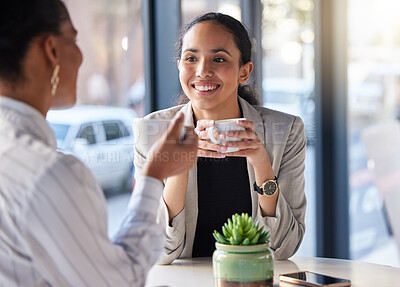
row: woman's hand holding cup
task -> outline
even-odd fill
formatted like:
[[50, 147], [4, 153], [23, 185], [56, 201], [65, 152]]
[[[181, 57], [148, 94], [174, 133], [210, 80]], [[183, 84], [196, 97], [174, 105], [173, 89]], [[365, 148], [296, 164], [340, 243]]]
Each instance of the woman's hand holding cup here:
[[[227, 151], [227, 147], [211, 142], [210, 139], [208, 129], [216, 124], [214, 120], [199, 120], [195, 129], [195, 132], [198, 136], [199, 141], [198, 144], [198, 157], [220, 158], [224, 158], [226, 155], [220, 151]], [[224, 134], [216, 132], [214, 135], [217, 138], [225, 138]]]
[[266, 161], [269, 161], [269, 157], [264, 146], [254, 128], [254, 124], [244, 118], [232, 119], [218, 121], [210, 120], [198, 120], [195, 131], [199, 137], [198, 156], [203, 157], [223, 158], [228, 155], [230, 156], [247, 157], [249, 162], [253, 167], [264, 166]]
[[256, 169], [263, 169], [267, 166], [266, 163], [270, 161], [268, 154], [264, 146], [254, 128], [253, 122], [243, 119], [245, 120], [238, 120], [236, 124], [243, 128], [243, 130], [231, 131], [227, 132], [227, 136], [231, 137], [240, 138], [242, 141], [230, 141], [226, 143], [227, 147], [237, 148], [240, 150], [230, 153], [229, 156], [246, 157], [249, 163]]
[[227, 133], [231, 131], [243, 131], [246, 129], [238, 125], [237, 122], [240, 120], [246, 120], [242, 118], [243, 119], [230, 119], [217, 121], [211, 120], [200, 120], [197, 122], [197, 126], [195, 130], [199, 137], [199, 143], [198, 156], [204, 157], [223, 158], [226, 156], [226, 153], [230, 153], [240, 150], [236, 147], [231, 147], [227, 146], [229, 142], [241, 141], [242, 139], [238, 137], [233, 137], [227, 136]]

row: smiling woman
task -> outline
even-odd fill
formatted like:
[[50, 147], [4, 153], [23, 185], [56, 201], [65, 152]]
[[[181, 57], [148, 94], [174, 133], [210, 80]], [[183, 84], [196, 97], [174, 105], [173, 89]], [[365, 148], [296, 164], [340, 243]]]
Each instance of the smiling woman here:
[[[228, 65], [233, 66], [239, 64], [240, 69], [244, 65], [247, 73], [237, 86], [237, 93], [248, 102], [251, 104], [259, 104], [258, 100], [251, 86], [247, 85], [244, 85], [253, 68], [253, 65], [251, 61], [252, 51], [252, 47], [248, 33], [243, 27], [239, 21], [229, 21], [225, 20], [221, 17], [219, 20], [222, 25], [215, 27], [219, 31], [224, 30], [224, 32], [230, 31], [235, 33], [229, 33], [215, 34], [221, 44], [231, 42], [228, 50], [217, 45], [218, 42], [214, 43], [212, 39], [209, 38], [212, 34], [201, 36], [204, 42], [204, 49], [206, 45], [213, 46], [209, 51], [215, 59], [211, 59], [212, 62], [223, 64], [221, 68]], [[199, 53], [199, 49], [183, 48], [183, 37], [188, 38], [193, 32], [188, 31], [194, 28], [195, 24], [203, 22], [207, 25], [207, 21], [212, 21], [216, 18], [214, 13], [208, 13], [207, 16], [194, 18], [187, 24], [181, 33], [177, 42], [176, 57], [179, 68], [181, 60], [183, 61], [194, 62], [199, 60], [194, 57], [186, 58], [183, 54], [183, 52], [190, 52]], [[185, 91], [178, 100], [178, 103], [187, 103], [189, 99]], [[219, 35], [227, 35], [228, 38], [219, 39]], [[181, 88], [185, 89], [184, 84]], [[219, 53], [221, 56], [219, 59], [218, 55]], [[203, 33], [206, 29], [202, 29]]]
[[[211, 256], [215, 248], [212, 232], [223, 224], [225, 219], [236, 213], [248, 213], [264, 227], [271, 230], [271, 247], [275, 252], [275, 259], [285, 259], [293, 255], [300, 245], [304, 232], [304, 219], [306, 203], [304, 191], [304, 163], [306, 142], [303, 123], [300, 118], [254, 105], [256, 96], [245, 85], [253, 69], [251, 40], [247, 31], [239, 21], [228, 15], [210, 12], [192, 19], [184, 28], [177, 43], [177, 61], [180, 82], [184, 93], [181, 98], [186, 100], [186, 104], [150, 114], [146, 118], [172, 118], [177, 112], [185, 113], [186, 126], [193, 126], [199, 136], [198, 163], [192, 170], [168, 178], [165, 184], [162, 205], [159, 211], [159, 220], [165, 224], [167, 238], [161, 263], [169, 263], [178, 258]], [[209, 130], [217, 120], [235, 119], [235, 124], [241, 127], [241, 130], [214, 134], [221, 139], [233, 137], [239, 140], [218, 144], [209, 141]], [[135, 160], [136, 171], [140, 173], [142, 169], [141, 163], [147, 152], [140, 149], [140, 143], [136, 143], [137, 156]], [[264, 191], [272, 181], [276, 188], [268, 193]]]
[[[215, 25], [213, 22], [209, 21], [194, 26], [184, 36], [181, 55], [178, 61], [178, 66], [181, 84], [186, 95], [193, 104], [193, 108], [197, 119], [211, 118], [217, 120], [227, 118], [239, 118], [240, 114], [237, 101], [238, 85], [246, 82], [253, 68], [252, 61], [247, 61], [243, 66], [240, 56], [240, 52], [237, 47], [231, 34], [226, 32], [226, 28], [220, 25]], [[226, 113], [221, 113], [222, 109]]]

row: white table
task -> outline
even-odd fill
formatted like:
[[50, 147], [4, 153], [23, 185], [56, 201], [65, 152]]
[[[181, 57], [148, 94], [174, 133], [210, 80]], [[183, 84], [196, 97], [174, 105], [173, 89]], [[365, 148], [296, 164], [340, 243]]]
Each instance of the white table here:
[[[289, 260], [281, 261], [275, 261], [274, 270], [274, 286], [279, 286], [279, 274], [301, 271], [310, 271], [351, 280], [351, 286], [358, 287], [366, 287], [370, 286], [379, 287], [393, 287], [400, 286], [400, 268], [396, 268], [388, 266], [349, 260], [318, 258], [294, 257]], [[182, 259], [176, 260], [170, 265], [156, 265], [150, 271], [147, 280], [146, 287], [159, 287], [163, 286], [174, 287], [210, 287], [214, 286], [214, 282], [211, 258], [194, 258], [192, 259]]]

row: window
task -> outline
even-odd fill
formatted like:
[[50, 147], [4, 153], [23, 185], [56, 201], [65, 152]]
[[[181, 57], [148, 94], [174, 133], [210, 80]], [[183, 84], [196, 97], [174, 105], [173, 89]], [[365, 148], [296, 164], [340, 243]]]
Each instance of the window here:
[[124, 137], [127, 137], [132, 135], [133, 133], [132, 127], [128, 126], [125, 126], [125, 125], [121, 123], [121, 125], [123, 132]]
[[399, 249], [400, 235], [398, 205], [398, 196], [400, 184], [398, 173], [400, 169], [400, 137], [398, 116], [400, 108], [400, 19], [397, 14], [400, 9], [400, 2], [396, 0], [348, 0], [348, 89], [349, 147], [349, 177], [350, 251], [351, 259], [367, 261], [400, 267]]
[[135, 110], [139, 116], [144, 116], [144, 68], [143, 29], [141, 19], [141, 0], [119, 1], [99, 1], [83, 0], [79, 1], [65, 0], [73, 23], [78, 31], [78, 45], [82, 51], [84, 60], [79, 72], [78, 85], [78, 104], [90, 104], [129, 107]]
[[291, 0], [262, 0], [263, 9], [262, 20], [262, 74], [263, 106], [301, 117], [304, 123], [307, 140], [305, 171], [307, 205], [306, 220], [306, 232], [299, 250], [295, 255], [302, 256], [312, 256], [316, 254], [315, 183], [315, 146], [316, 134], [314, 88], [314, 27], [313, 16], [314, 2], [310, 0], [295, 1]]
[[191, 19], [201, 14], [208, 12], [218, 12], [222, 13], [227, 14], [239, 20], [241, 20], [240, 0], [181, 0], [182, 14], [182, 24], [184, 25]]
[[82, 138], [87, 140], [89, 145], [95, 144], [96, 142], [96, 140], [93, 127], [92, 125], [88, 125], [83, 127], [82, 128], [78, 136], [78, 138]]
[[116, 139], [123, 137], [123, 133], [122, 133], [118, 123], [116, 122], [110, 122], [106, 123], [103, 123], [104, 128], [106, 137], [107, 142], [108, 141]]
[[[105, 126], [106, 132], [103, 132], [102, 120], [108, 121], [112, 119], [108, 116], [102, 117], [102, 106], [115, 106], [133, 110], [137, 113], [133, 117], [143, 117], [145, 112], [144, 105], [145, 88], [144, 83], [144, 47], [142, 17], [142, 0], [119, 1], [65, 0], [72, 22], [78, 31], [77, 44], [81, 50], [84, 59], [79, 71], [77, 87], [77, 106], [90, 105], [95, 105], [94, 110], [98, 108], [99, 117], [95, 116], [94, 120], [100, 123], [79, 131], [81, 137], [87, 139], [90, 144], [102, 141], [124, 137], [123, 145], [133, 153], [133, 141], [129, 138], [132, 134], [130, 127], [124, 128], [121, 123]], [[84, 163], [91, 169], [107, 196], [114, 196], [121, 192], [127, 191], [127, 196], [131, 190], [122, 185], [131, 174], [131, 160], [120, 173], [109, 177], [97, 176], [101, 172], [94, 170], [93, 166], [89, 166], [89, 157], [92, 164], [99, 157], [107, 159], [116, 153], [120, 143], [111, 142], [111, 146], [102, 145], [101, 149], [94, 145], [88, 146], [88, 151], [82, 155], [74, 154], [82, 157]], [[104, 160], [101, 165], [102, 173], [110, 175], [116, 172], [115, 165], [111, 160]], [[82, 118], [78, 113], [73, 116], [85, 123], [87, 118], [92, 121], [94, 119], [85, 115], [85, 109], [81, 109]], [[111, 193], [105, 190], [109, 189], [115, 191]], [[128, 152], [123, 152], [124, 156], [128, 155]], [[109, 226], [113, 225], [112, 221]]]
[[65, 139], [70, 127], [69, 125], [57, 124], [49, 123], [51, 127], [54, 132], [56, 138], [57, 144], [57, 148], [59, 149], [63, 149], [64, 147]]

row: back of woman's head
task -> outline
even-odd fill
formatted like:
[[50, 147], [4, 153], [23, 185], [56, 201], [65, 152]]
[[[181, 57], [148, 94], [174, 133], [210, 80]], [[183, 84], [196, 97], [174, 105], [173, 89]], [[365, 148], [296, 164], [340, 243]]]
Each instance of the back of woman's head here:
[[34, 39], [39, 36], [48, 34], [59, 35], [61, 23], [69, 18], [65, 5], [59, 0], [11, 0], [4, 4], [0, 4], [0, 80], [15, 82], [24, 79], [22, 64], [30, 45]]
[[[189, 21], [180, 33], [176, 46], [176, 57], [178, 61], [181, 56], [182, 50], [183, 38], [190, 29], [197, 24], [208, 21], [212, 21], [224, 27], [232, 36], [236, 46], [240, 53], [240, 66], [241, 66], [251, 61], [252, 55], [252, 42], [249, 33], [242, 23], [231, 16], [215, 12], [211, 12], [197, 16]], [[248, 102], [251, 104], [258, 104], [259, 102], [252, 87], [248, 85], [239, 85], [238, 94]], [[186, 96], [181, 96], [177, 102], [182, 103], [189, 101]]]

